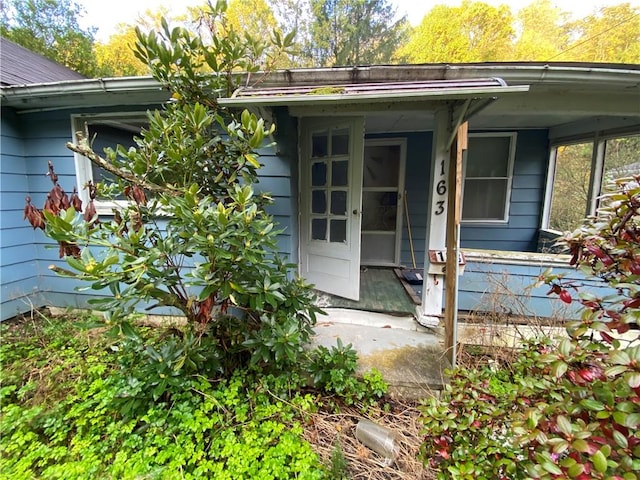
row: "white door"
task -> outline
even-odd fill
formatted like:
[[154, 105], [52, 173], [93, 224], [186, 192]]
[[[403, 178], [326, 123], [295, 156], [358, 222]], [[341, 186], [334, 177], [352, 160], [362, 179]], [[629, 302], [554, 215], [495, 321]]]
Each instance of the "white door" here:
[[300, 229], [300, 274], [321, 291], [355, 300], [359, 298], [361, 199], [364, 122], [361, 117], [332, 119], [302, 118], [300, 125], [300, 189], [301, 224]]

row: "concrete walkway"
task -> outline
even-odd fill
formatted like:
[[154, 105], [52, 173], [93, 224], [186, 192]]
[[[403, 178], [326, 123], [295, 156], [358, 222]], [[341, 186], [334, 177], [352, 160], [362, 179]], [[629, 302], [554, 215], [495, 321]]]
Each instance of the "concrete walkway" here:
[[390, 386], [390, 394], [414, 399], [436, 394], [441, 390], [445, 381], [444, 370], [450, 366], [444, 355], [442, 333], [425, 328], [419, 325], [412, 316], [395, 316], [364, 311], [333, 308], [324, 308], [327, 315], [318, 317], [313, 343], [329, 348], [335, 345], [339, 337], [345, 345], [350, 343], [358, 353], [360, 372], [376, 367]]

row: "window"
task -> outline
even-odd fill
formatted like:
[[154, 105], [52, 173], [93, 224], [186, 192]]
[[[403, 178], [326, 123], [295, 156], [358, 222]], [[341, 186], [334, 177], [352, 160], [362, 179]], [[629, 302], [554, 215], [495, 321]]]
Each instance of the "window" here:
[[485, 134], [470, 134], [466, 159], [463, 192], [462, 220], [466, 222], [504, 222], [508, 220], [509, 205], [515, 149], [516, 133], [487, 133]]
[[552, 148], [543, 221], [543, 228], [558, 231], [570, 231], [580, 226], [585, 216], [594, 215], [598, 206], [598, 198], [608, 182], [616, 178], [640, 172], [640, 135], [611, 135], [593, 139], [576, 140], [572, 142], [558, 142]]
[[[72, 117], [73, 140], [76, 141], [75, 132], [82, 131], [96, 153], [104, 157], [104, 150], [108, 147], [115, 148], [118, 144], [128, 148], [135, 145], [134, 138], [140, 134], [141, 129], [148, 125], [148, 120], [145, 113], [136, 113], [126, 114], [78, 115]], [[107, 183], [113, 181], [113, 176], [108, 172], [94, 164], [82, 155], [75, 154], [77, 181], [79, 194], [85, 205], [88, 200], [88, 193], [84, 187], [90, 180], [94, 183]], [[110, 213], [114, 202], [101, 201], [97, 198], [96, 205], [99, 213]]]

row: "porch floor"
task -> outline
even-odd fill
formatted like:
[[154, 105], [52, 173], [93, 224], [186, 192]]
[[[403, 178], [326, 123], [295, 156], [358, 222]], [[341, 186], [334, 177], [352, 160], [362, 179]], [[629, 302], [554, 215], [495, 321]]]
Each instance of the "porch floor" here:
[[362, 373], [375, 367], [389, 385], [389, 393], [393, 396], [400, 396], [404, 398], [417, 399], [439, 394], [446, 380], [444, 370], [450, 366], [444, 352], [442, 336], [429, 329], [420, 326], [411, 315], [393, 315], [339, 308], [325, 308], [326, 316], [319, 316], [312, 343], [330, 348], [335, 345], [339, 337], [344, 345], [350, 344], [358, 353], [358, 372]]
[[356, 301], [329, 294], [318, 292], [318, 305], [322, 307], [331, 307], [351, 309], [400, 315], [416, 315], [416, 304], [403, 285], [393, 268], [366, 267], [361, 269], [360, 276], [360, 300]]

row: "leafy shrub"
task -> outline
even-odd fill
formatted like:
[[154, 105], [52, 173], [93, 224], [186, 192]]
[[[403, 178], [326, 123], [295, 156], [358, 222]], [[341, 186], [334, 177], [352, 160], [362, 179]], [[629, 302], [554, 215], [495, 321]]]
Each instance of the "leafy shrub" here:
[[567, 323], [567, 337], [525, 345], [509, 371], [460, 369], [452, 373], [452, 380], [440, 399], [429, 399], [423, 410], [425, 440], [422, 449], [423, 459], [440, 468], [439, 478], [519, 478], [634, 479], [639, 478], [640, 466], [640, 349], [638, 345], [640, 319], [640, 176], [617, 180], [611, 192], [603, 197], [598, 217], [587, 220], [582, 228], [567, 235], [564, 240], [573, 255], [571, 262], [588, 274], [602, 279], [616, 292], [605, 298], [597, 298], [548, 271], [540, 280], [549, 284], [551, 294], [558, 294], [563, 302], [574, 301], [571, 292], [576, 292], [583, 309], [580, 321]]
[[362, 378], [356, 377], [357, 355], [351, 344], [344, 345], [339, 337], [336, 345], [329, 348], [319, 345], [309, 352], [307, 361], [304, 367], [309, 373], [313, 386], [331, 394], [334, 394], [343, 399], [348, 406], [360, 401], [364, 406], [371, 405], [381, 398], [387, 391], [387, 386], [378, 370], [373, 369], [363, 374]]
[[[116, 362], [121, 358], [110, 350], [112, 341], [94, 332], [79, 330], [77, 322], [62, 318], [31, 324], [2, 326], [3, 339], [10, 339], [12, 343], [2, 342], [0, 352], [3, 363], [0, 388], [0, 476], [13, 479], [178, 478], [280, 478], [327, 479], [325, 468], [301, 434], [305, 415], [314, 412], [316, 401], [310, 395], [297, 393], [288, 376], [259, 375], [238, 370], [228, 379], [213, 383], [198, 375], [185, 377], [179, 386], [168, 386], [171, 392], [170, 404], [161, 405], [151, 402], [138, 406], [136, 418], [121, 414], [114, 403], [122, 394], [123, 375]], [[141, 341], [158, 349], [167, 344], [159, 339], [157, 329], [141, 331]], [[50, 376], [47, 385], [31, 387], [34, 376]], [[51, 360], [57, 368], [48, 368]]]
[[[295, 363], [309, 339], [318, 309], [314, 306], [312, 290], [277, 253], [278, 227], [264, 209], [272, 199], [254, 192], [260, 165], [257, 151], [273, 133], [275, 127], [245, 110], [239, 116], [218, 106], [216, 98], [235, 89], [237, 68], [253, 73], [289, 48], [291, 37], [275, 35], [271, 43], [235, 33], [232, 29], [218, 28], [225, 23], [226, 2], [220, 1], [205, 12], [202, 25], [211, 25], [212, 42], [206, 43], [183, 28], [171, 29], [163, 19], [161, 32], [139, 33], [135, 54], [148, 63], [154, 77], [171, 92], [171, 100], [159, 110], [148, 112], [149, 126], [143, 130], [132, 148], [105, 149], [105, 159], [92, 150], [89, 139], [79, 136], [78, 143], [66, 146], [113, 174], [117, 180], [110, 184], [87, 185], [90, 201], [84, 209], [76, 192], [66, 195], [50, 162], [48, 173], [53, 186], [41, 211], [28, 198], [24, 217], [60, 245], [60, 254], [71, 268], [51, 267], [59, 274], [87, 282], [89, 288], [101, 293], [90, 304], [107, 313], [107, 320], [123, 332], [133, 331], [128, 319], [133, 312], [161, 308], [179, 312], [187, 321], [187, 327], [165, 337], [166, 345], [159, 352], [148, 348], [137, 358], [158, 371], [143, 378], [163, 378], [144, 382], [135, 388], [147, 391], [158, 400], [172, 381], [177, 383], [185, 367], [202, 365], [202, 373], [228, 375], [236, 368], [269, 364], [283, 370]], [[109, 218], [98, 218], [94, 202], [97, 197], [126, 198]]]

